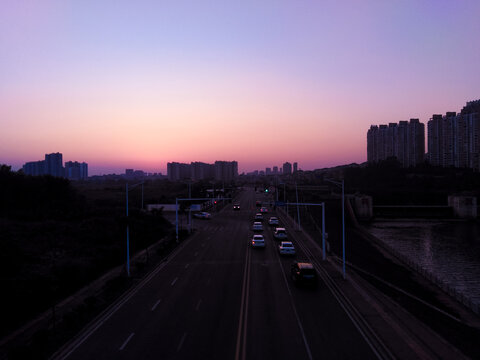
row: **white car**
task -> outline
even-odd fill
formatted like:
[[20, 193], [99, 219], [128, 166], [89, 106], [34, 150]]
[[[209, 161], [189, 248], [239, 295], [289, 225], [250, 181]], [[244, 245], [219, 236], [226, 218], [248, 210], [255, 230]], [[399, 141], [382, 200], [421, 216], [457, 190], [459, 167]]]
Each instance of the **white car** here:
[[295, 255], [296, 252], [294, 246], [292, 242], [288, 242], [282, 241], [278, 248], [279, 248], [279, 253], [282, 255]]
[[194, 217], [201, 219], [211, 219], [211, 214], [207, 212], [198, 212], [200, 213], [196, 213], [195, 212]]
[[251, 246], [254, 247], [259, 247], [264, 248], [265, 246], [265, 240], [263, 236], [264, 235], [254, 235], [251, 241]]
[[269, 225], [279, 225], [279, 219], [276, 217], [270, 217], [269, 220]]
[[286, 229], [284, 228], [277, 227], [279, 228], [276, 228], [274, 233], [274, 237], [279, 240], [283, 240], [287, 239], [287, 236]]
[[256, 213], [254, 219], [254, 220], [258, 220], [262, 221], [263, 219], [263, 214], [260, 213]]
[[253, 227], [253, 231], [263, 231], [263, 226], [261, 222], [254, 222]]

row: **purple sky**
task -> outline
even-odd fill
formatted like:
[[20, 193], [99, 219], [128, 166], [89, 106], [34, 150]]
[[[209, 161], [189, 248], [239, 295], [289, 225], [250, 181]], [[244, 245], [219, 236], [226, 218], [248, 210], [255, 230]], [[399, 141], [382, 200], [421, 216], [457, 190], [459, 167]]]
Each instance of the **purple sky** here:
[[240, 172], [297, 161], [303, 170], [366, 161], [366, 132], [370, 125], [419, 118], [425, 124], [432, 114], [459, 111], [466, 101], [480, 98], [480, 40], [480, 1], [244, 1], [240, 2], [220, 1], [17, 1], [3, 0], [0, 13], [0, 162], [19, 168], [24, 162], [41, 159], [45, 153], [61, 151], [65, 160], [88, 161], [91, 174], [122, 172], [127, 168], [166, 172], [167, 161], [193, 161], [238, 160]]

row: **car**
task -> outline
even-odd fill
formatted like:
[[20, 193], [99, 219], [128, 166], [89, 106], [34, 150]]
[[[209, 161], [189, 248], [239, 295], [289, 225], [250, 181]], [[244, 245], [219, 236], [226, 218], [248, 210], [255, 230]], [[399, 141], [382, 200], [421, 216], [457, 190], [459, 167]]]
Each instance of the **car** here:
[[287, 235], [286, 230], [285, 228], [277, 227], [275, 230], [274, 234], [274, 238], [278, 239], [279, 240], [283, 240], [287, 239]]
[[261, 213], [268, 213], [268, 211], [267, 207], [261, 207], [260, 210]]
[[253, 225], [253, 231], [263, 231], [263, 226], [261, 222], [254, 222]]
[[256, 201], [256, 207], [258, 207], [258, 208], [262, 206], [262, 205], [261, 201]]
[[282, 241], [278, 248], [281, 255], [295, 255], [296, 252], [293, 243], [289, 241], [285, 242], [286, 241]]
[[264, 235], [260, 235], [254, 234], [251, 241], [251, 246], [254, 247], [266, 248], [265, 247], [265, 240], [263, 236]]
[[195, 212], [194, 217], [201, 219], [211, 219], [211, 214], [207, 212], [198, 212], [200, 213], [196, 213]]
[[270, 217], [269, 220], [269, 225], [273, 226], [274, 225], [279, 225], [279, 219], [276, 217]]
[[315, 269], [311, 263], [303, 262], [294, 262], [291, 267], [291, 277], [293, 281], [294, 281], [296, 285], [302, 285], [317, 286], [317, 274]]
[[256, 213], [254, 219], [255, 220], [263, 221], [263, 214], [259, 213]]
[[238, 204], [234, 204], [233, 206], [233, 210], [240, 210], [240, 205]]

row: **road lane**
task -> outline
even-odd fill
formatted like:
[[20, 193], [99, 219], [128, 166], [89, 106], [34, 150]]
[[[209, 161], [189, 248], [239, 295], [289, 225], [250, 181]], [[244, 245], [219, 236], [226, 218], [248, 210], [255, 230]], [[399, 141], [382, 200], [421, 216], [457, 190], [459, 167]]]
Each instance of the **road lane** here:
[[[94, 333], [70, 355], [67, 359], [83, 359], [87, 358], [104, 359], [185, 359], [198, 358], [221, 359], [293, 359], [329, 358], [336, 359], [369, 359], [374, 357], [370, 349], [333, 296], [322, 283], [316, 291], [293, 287], [289, 273], [292, 259], [280, 257], [277, 251], [278, 240], [274, 240], [267, 221], [269, 214], [264, 221], [266, 242], [266, 249], [249, 249], [249, 240], [253, 234], [251, 227], [256, 210], [255, 201], [261, 197], [250, 190], [242, 192], [239, 201], [242, 210], [234, 212], [228, 204], [223, 212], [213, 213], [212, 220], [196, 222], [197, 231], [181, 250], [146, 284], [110, 318], [102, 323]], [[297, 259], [307, 259], [301, 248], [296, 243]], [[287, 228], [290, 234], [294, 235], [293, 229]]]

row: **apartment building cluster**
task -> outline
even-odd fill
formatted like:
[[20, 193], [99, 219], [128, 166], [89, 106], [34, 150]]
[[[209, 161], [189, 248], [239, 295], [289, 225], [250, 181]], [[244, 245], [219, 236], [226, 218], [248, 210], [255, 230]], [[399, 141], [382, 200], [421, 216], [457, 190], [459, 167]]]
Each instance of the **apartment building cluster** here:
[[392, 157], [396, 157], [403, 167], [415, 166], [424, 162], [425, 152], [425, 127], [423, 123], [420, 123], [419, 119], [410, 119], [410, 121], [401, 121], [398, 123], [390, 123], [387, 125], [372, 125], [367, 133], [367, 162], [377, 162]]
[[428, 152], [425, 156], [425, 143], [424, 124], [420, 123], [418, 119], [411, 119], [410, 122], [404, 121], [387, 125], [372, 125], [367, 133], [367, 162], [375, 162], [395, 156], [404, 167], [415, 166], [427, 159], [431, 165], [445, 167], [471, 168], [480, 172], [480, 99], [466, 103], [460, 112], [448, 112], [444, 115], [438, 114], [432, 115], [427, 124], [427, 140]]
[[435, 166], [448, 167], [471, 168], [476, 171], [480, 171], [480, 100], [467, 102], [460, 113], [452, 112], [448, 112], [444, 115], [434, 114], [427, 124], [428, 134], [427, 142], [428, 146], [428, 151], [427, 158], [431, 164]]
[[49, 175], [57, 177], [64, 177], [71, 180], [86, 180], [88, 177], [88, 164], [84, 162], [80, 163], [76, 161], [71, 161], [65, 162], [65, 167], [63, 164], [63, 154], [56, 152], [58, 153], [45, 154], [45, 158], [44, 160], [28, 162], [23, 165], [23, 172], [27, 175], [38, 176], [45, 175]]
[[209, 179], [214, 179], [218, 181], [222, 181], [229, 182], [235, 179], [238, 175], [238, 161], [215, 161], [215, 164], [210, 164], [201, 162], [183, 163], [173, 162], [167, 163], [167, 175], [169, 180], [174, 181], [189, 179], [195, 181]]
[[298, 163], [294, 162], [292, 168], [292, 163], [289, 162], [285, 162], [281, 167], [275, 166], [271, 167], [267, 167], [266, 166], [265, 171], [261, 170], [255, 170], [251, 172], [247, 173], [247, 175], [254, 176], [271, 176], [271, 175], [275, 176], [286, 175], [290, 175], [296, 173], [298, 170]]

